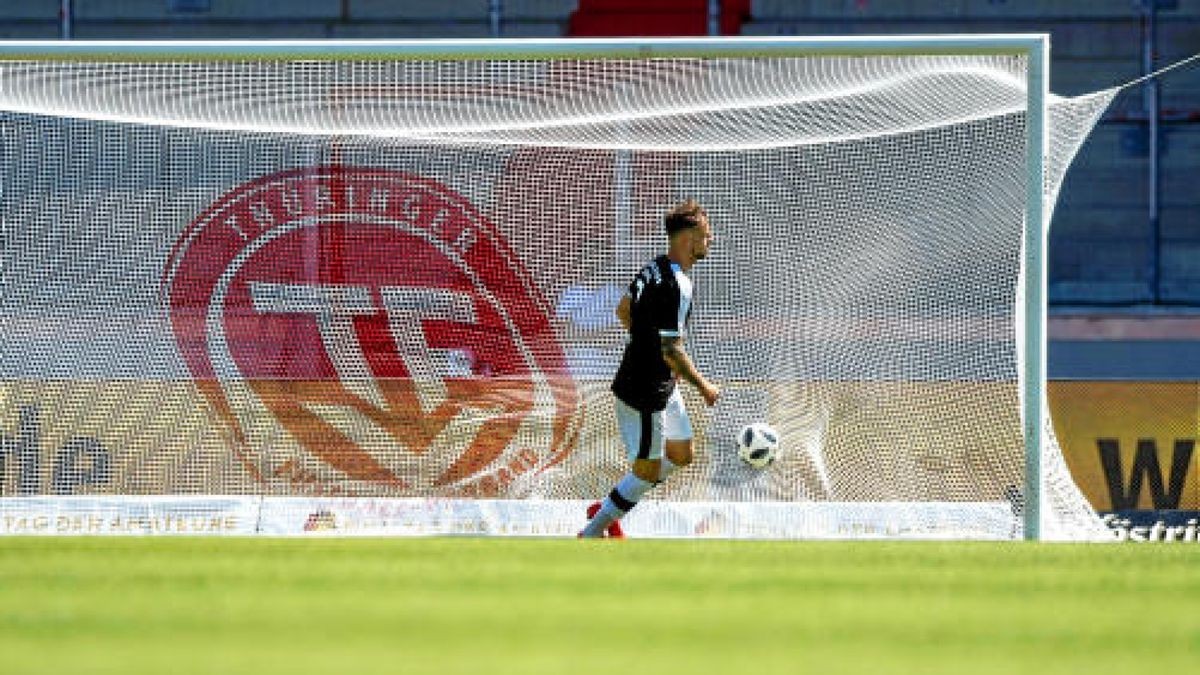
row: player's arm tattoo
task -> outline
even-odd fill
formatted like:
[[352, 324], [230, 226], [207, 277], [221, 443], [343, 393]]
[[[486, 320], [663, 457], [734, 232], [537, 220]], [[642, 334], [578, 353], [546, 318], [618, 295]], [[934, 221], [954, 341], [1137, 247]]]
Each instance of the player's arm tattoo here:
[[686, 352], [683, 348], [683, 339], [676, 336], [672, 337], [662, 336], [661, 341], [661, 350], [664, 359], [671, 369], [680, 377], [694, 386], [700, 389], [703, 378]]

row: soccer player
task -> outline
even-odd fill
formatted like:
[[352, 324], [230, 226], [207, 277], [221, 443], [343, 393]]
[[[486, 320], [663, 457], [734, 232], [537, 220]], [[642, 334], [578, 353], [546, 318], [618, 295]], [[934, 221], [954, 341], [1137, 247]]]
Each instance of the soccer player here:
[[623, 537], [619, 520], [633, 508], [644, 495], [678, 469], [689, 465], [693, 456], [691, 425], [676, 382], [679, 378], [696, 387], [708, 406], [715, 405], [721, 390], [699, 372], [683, 347], [686, 327], [690, 318], [693, 284], [685, 273], [707, 256], [713, 238], [707, 212], [695, 201], [690, 199], [674, 207], [663, 219], [668, 239], [667, 254], [656, 257], [638, 272], [616, 308], [617, 317], [629, 332], [628, 342], [611, 388], [614, 393], [618, 426], [632, 469], [621, 478], [605, 500], [590, 505], [587, 515], [590, 519], [579, 537]]

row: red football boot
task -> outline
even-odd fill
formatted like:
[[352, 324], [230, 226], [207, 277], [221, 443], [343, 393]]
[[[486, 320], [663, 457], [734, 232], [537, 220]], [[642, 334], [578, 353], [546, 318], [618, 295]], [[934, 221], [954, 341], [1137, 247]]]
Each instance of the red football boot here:
[[[606, 529], [606, 536], [610, 538], [626, 538], [621, 527], [619, 521], [613, 521]], [[601, 502], [595, 502], [587, 507], [586, 514], [589, 521], [594, 518], [596, 514], [601, 508]]]
[[608, 527], [606, 531], [609, 538], [625, 538], [624, 534], [619, 521], [613, 521]]

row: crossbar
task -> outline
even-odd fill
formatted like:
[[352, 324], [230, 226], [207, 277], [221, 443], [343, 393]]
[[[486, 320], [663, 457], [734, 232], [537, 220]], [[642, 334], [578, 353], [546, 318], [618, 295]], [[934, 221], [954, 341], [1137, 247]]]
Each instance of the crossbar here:
[[383, 40], [217, 40], [191, 41], [64, 41], [28, 40], [0, 41], [0, 60], [114, 61], [363, 60], [527, 60], [685, 58], [735, 58], [809, 56], [944, 55], [1027, 55], [1049, 38], [1044, 34], [974, 34], [964, 35], [823, 36], [656, 38], [563, 38]]

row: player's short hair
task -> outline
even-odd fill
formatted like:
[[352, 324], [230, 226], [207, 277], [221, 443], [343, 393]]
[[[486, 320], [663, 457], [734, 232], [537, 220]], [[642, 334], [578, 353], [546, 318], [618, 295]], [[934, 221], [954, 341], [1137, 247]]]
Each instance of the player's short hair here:
[[666, 231], [669, 236], [681, 231], [687, 230], [698, 226], [707, 219], [707, 212], [695, 199], [688, 199], [670, 210], [663, 219]]

